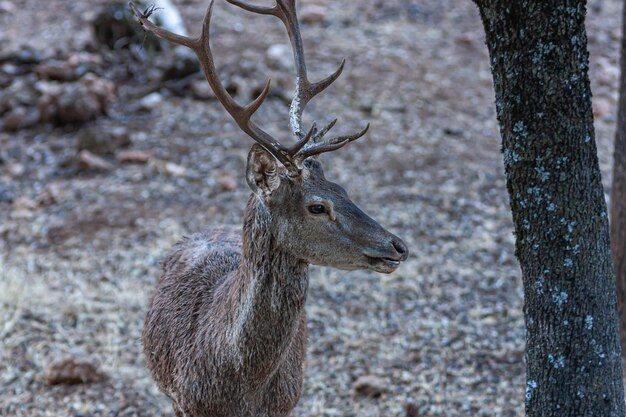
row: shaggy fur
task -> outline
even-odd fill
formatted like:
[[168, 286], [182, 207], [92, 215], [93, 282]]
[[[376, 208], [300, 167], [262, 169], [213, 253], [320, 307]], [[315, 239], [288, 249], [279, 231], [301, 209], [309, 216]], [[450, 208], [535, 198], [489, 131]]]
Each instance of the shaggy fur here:
[[[225, 229], [194, 235], [177, 244], [167, 257], [147, 314], [143, 335], [144, 350], [149, 368], [159, 387], [172, 399], [177, 417], [281, 417], [289, 415], [300, 397], [307, 336], [305, 305], [308, 286], [308, 266], [310, 262], [347, 269], [367, 268], [388, 273], [396, 268], [381, 260], [389, 258], [404, 260], [408, 252], [401, 240], [388, 232], [358, 209], [349, 199], [342, 188], [326, 180], [318, 163], [314, 161], [307, 162], [305, 175], [294, 179], [284, 174], [260, 147], [253, 147], [248, 164], [248, 177], [254, 192], [246, 208], [243, 233]], [[306, 210], [311, 201], [332, 206], [332, 215], [313, 215]]]

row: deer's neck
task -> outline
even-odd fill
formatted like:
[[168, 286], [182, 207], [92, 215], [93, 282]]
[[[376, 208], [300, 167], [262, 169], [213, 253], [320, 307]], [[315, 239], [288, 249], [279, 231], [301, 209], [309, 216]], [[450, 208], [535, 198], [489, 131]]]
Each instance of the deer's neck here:
[[[270, 370], [274, 361], [280, 361], [281, 357], [291, 345], [303, 321], [304, 307], [308, 285], [308, 265], [285, 251], [275, 237], [271, 215], [263, 203], [253, 196], [250, 200], [246, 209], [243, 231], [242, 248], [242, 257], [235, 284], [231, 290], [232, 307], [234, 312], [231, 343], [244, 359], [260, 369]], [[253, 346], [253, 352], [247, 351]]]

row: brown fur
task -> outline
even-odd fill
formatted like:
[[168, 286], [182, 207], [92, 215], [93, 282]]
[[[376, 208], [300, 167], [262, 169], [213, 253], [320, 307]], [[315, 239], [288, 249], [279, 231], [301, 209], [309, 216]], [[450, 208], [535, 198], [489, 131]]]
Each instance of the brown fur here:
[[[386, 257], [404, 261], [408, 253], [401, 240], [388, 232], [358, 209], [349, 199], [342, 188], [326, 180], [317, 161], [307, 161], [304, 174], [297, 178], [289, 178], [260, 147], [254, 146], [248, 164], [248, 178], [253, 192], [245, 212], [243, 233], [224, 229], [194, 235], [177, 244], [167, 257], [147, 314], [143, 336], [144, 349], [150, 370], [159, 387], [172, 399], [177, 416], [196, 417], [279, 417], [288, 415], [300, 398], [307, 337], [305, 303], [308, 286], [308, 264], [314, 263], [346, 269], [371, 269], [389, 273], [396, 268], [381, 260]], [[311, 215], [306, 209], [312, 200], [332, 206], [332, 216]]]

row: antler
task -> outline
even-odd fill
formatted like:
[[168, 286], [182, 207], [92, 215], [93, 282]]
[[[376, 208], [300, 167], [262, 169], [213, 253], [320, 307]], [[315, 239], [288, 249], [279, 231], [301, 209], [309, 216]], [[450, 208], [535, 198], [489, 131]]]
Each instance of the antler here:
[[356, 134], [336, 137], [329, 140], [322, 141], [323, 136], [335, 125], [335, 119], [318, 132], [314, 122], [306, 135], [301, 128], [301, 119], [304, 108], [309, 101], [336, 80], [343, 70], [345, 59], [333, 74], [318, 83], [310, 83], [308, 79], [299, 26], [296, 14], [295, 0], [278, 0], [274, 7], [253, 6], [236, 0], [226, 0], [230, 3], [254, 13], [273, 15], [281, 19], [286, 26], [293, 49], [297, 72], [296, 91], [290, 107], [290, 126], [298, 140], [292, 147], [285, 147], [251, 120], [252, 116], [266, 99], [270, 89], [270, 80], [268, 80], [259, 96], [246, 106], [238, 105], [224, 87], [217, 74], [209, 42], [209, 28], [213, 5], [212, 0], [204, 17], [201, 35], [195, 39], [173, 33], [154, 24], [147, 19], [151, 13], [150, 8], [143, 13], [130, 1], [130, 6], [143, 27], [156, 35], [173, 43], [188, 47], [197, 55], [206, 78], [218, 100], [233, 118], [240, 128], [279, 160], [292, 175], [299, 174], [304, 159], [325, 152], [335, 150], [364, 135], [369, 128], [369, 124], [361, 131]]
[[[319, 82], [311, 83], [308, 77], [302, 40], [296, 10], [295, 0], [276, 0], [276, 4], [272, 7], [254, 6], [238, 0], [225, 0], [228, 2], [250, 12], [266, 15], [272, 15], [278, 17], [286, 27], [293, 51], [296, 70], [296, 90], [290, 106], [290, 126], [295, 136], [302, 139], [304, 135], [301, 121], [303, 112], [309, 101], [328, 87], [341, 75], [345, 64], [344, 58], [335, 72]], [[352, 141], [357, 139], [365, 134], [369, 128], [369, 124], [361, 131], [355, 134], [337, 137], [324, 142], [320, 140], [333, 127], [337, 120], [335, 119], [318, 132], [314, 132], [313, 141], [316, 145], [305, 148], [299, 156], [302, 160], [309, 156], [337, 149]]]

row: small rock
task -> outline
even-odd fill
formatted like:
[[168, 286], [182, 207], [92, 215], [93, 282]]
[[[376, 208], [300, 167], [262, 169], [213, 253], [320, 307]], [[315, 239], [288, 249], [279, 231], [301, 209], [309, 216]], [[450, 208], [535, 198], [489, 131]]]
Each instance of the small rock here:
[[103, 114], [103, 110], [98, 102], [97, 98], [92, 95], [86, 93], [77, 87], [76, 89], [69, 89], [61, 96], [57, 102], [57, 111], [56, 113], [58, 117], [57, 122], [62, 125], [76, 123], [84, 123], [94, 119], [99, 115]]
[[29, 109], [19, 106], [8, 112], [4, 117], [3, 129], [6, 131], [15, 131], [33, 126], [39, 122], [40, 118], [40, 112], [36, 109]]
[[115, 84], [111, 81], [107, 79], [101, 78], [92, 73], [88, 73], [81, 79], [81, 83], [86, 87], [88, 92], [96, 98], [100, 104], [103, 112], [106, 112], [107, 105], [116, 100], [117, 97]]
[[89, 170], [104, 171], [109, 171], [114, 169], [114, 167], [111, 163], [104, 159], [86, 150], [81, 150], [78, 155], [78, 164], [81, 169]]
[[20, 70], [19, 66], [13, 63], [4, 63], [0, 68], [1, 69], [3, 73], [14, 76], [19, 74]]
[[163, 101], [163, 98], [161, 94], [157, 92], [153, 92], [143, 97], [139, 102], [140, 108], [147, 111], [151, 111], [158, 107]]
[[74, 353], [61, 359], [53, 361], [47, 369], [45, 377], [46, 381], [49, 385], [90, 383], [102, 381], [106, 376], [98, 369], [98, 362], [81, 353]]
[[419, 417], [419, 410], [418, 406], [414, 403], [410, 401], [406, 403], [405, 412], [406, 410], [406, 417]]
[[103, 59], [101, 55], [91, 53], [82, 51], [80, 52], [71, 52], [66, 62], [72, 67], [77, 67], [81, 65], [88, 65], [99, 66], [103, 65]]
[[181, 177], [186, 175], [186, 169], [182, 166], [179, 165], [172, 162], [166, 162], [164, 166], [164, 169], [167, 174], [174, 176]]
[[0, 1], [0, 14], [7, 13], [7, 14], [11, 14], [15, 12], [16, 10], [16, 6], [11, 2], [7, 0], [3, 0], [5, 1]]
[[16, 107], [7, 113], [4, 117], [3, 130], [10, 132], [16, 131], [24, 127], [27, 115], [27, 109], [23, 107]]
[[230, 174], [222, 174], [218, 179], [217, 183], [218, 183], [220, 190], [221, 191], [225, 192], [226, 191], [232, 191], [236, 189], [237, 187], [237, 183], [234, 177]]
[[16, 198], [13, 202], [13, 208], [17, 210], [34, 210], [38, 208], [39, 207], [38, 203], [34, 200], [30, 198], [25, 196], [23, 196]]
[[35, 72], [40, 79], [47, 80], [64, 81], [64, 82], [77, 80], [78, 76], [75, 71], [68, 62], [58, 61], [49, 61], [39, 65], [35, 68]]
[[38, 64], [44, 59], [44, 55], [40, 52], [33, 49], [27, 46], [23, 46], [15, 55], [15, 61], [20, 64]]
[[108, 128], [100, 126], [95, 126], [82, 130], [79, 134], [77, 140], [77, 151], [87, 150], [95, 154], [103, 155], [112, 154], [118, 149], [130, 145], [131, 141], [127, 130], [123, 127]]
[[592, 103], [593, 113], [595, 117], [599, 118], [603, 118], [610, 114], [613, 110], [614, 106], [610, 99], [603, 97], [594, 97]]
[[86, 122], [107, 113], [107, 107], [115, 98], [115, 85], [110, 81], [99, 78], [92, 74], [86, 74], [80, 81], [62, 84], [47, 82], [40, 82], [35, 85], [42, 94], [37, 103], [43, 122], [53, 122], [57, 125], [61, 125]]
[[16, 99], [11, 95], [5, 91], [0, 91], [0, 115], [2, 115], [7, 112], [8, 112], [13, 109], [18, 105]]
[[372, 397], [378, 397], [384, 393], [389, 391], [387, 382], [381, 378], [377, 376], [373, 375], [365, 375], [360, 377], [354, 382], [353, 387], [355, 394], [363, 396]]
[[215, 98], [215, 96], [210, 86], [206, 80], [202, 79], [202, 80], [193, 81], [190, 85], [190, 88], [194, 99], [201, 100], [207, 100]]
[[286, 44], [274, 44], [269, 47], [266, 52], [266, 62], [269, 67], [274, 69], [281, 70], [290, 70], [293, 66], [292, 50], [290, 45]]
[[327, 15], [327, 10], [325, 7], [318, 5], [307, 5], [302, 8], [300, 14], [300, 18], [302, 22], [309, 23], [318, 23], [326, 19]]
[[150, 159], [152, 155], [148, 152], [140, 150], [123, 150], [116, 153], [116, 159], [121, 163], [147, 163]]
[[465, 32], [455, 38], [455, 42], [458, 44], [466, 46], [476, 46], [477, 42], [475, 35], [473, 32]]
[[184, 167], [175, 163], [154, 158], [149, 160], [149, 166], [159, 173], [164, 175], [168, 175], [178, 177], [183, 177], [188, 175], [187, 169]]
[[25, 107], [31, 107], [35, 103], [40, 94], [38, 92], [36, 88], [36, 77], [33, 73], [25, 76], [19, 76], [13, 77], [13, 81], [10, 85], [4, 92], [9, 99]]
[[451, 126], [447, 126], [443, 128], [443, 133], [447, 135], [458, 137], [462, 137], [464, 130], [458, 127]]
[[7, 170], [10, 176], [14, 178], [19, 177], [24, 174], [25, 170], [25, 168], [23, 164], [19, 163], [12, 163], [7, 165]]
[[35, 89], [40, 95], [44, 95], [57, 96], [62, 94], [63, 90], [62, 85], [56, 82], [51, 82], [43, 80], [40, 80], [35, 83]]
[[47, 185], [41, 192], [37, 197], [37, 201], [39, 205], [43, 207], [53, 205], [59, 201], [59, 191], [56, 187], [52, 185]]

